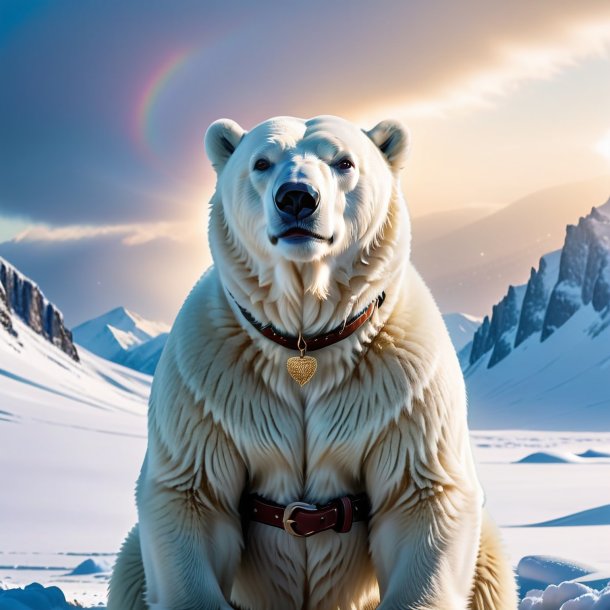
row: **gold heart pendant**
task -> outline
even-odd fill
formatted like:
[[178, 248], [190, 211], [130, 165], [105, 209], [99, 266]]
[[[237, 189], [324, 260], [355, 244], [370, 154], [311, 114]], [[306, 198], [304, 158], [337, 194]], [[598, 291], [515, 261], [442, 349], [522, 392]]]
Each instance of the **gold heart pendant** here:
[[291, 357], [287, 359], [287, 370], [291, 377], [302, 387], [310, 381], [314, 375], [317, 369], [317, 362], [316, 358], [310, 356], [303, 355], [299, 356]]

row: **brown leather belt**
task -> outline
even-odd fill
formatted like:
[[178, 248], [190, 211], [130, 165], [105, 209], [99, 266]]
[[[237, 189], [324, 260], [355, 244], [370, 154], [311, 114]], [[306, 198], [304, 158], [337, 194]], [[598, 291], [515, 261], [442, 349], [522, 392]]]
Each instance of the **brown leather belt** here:
[[367, 495], [363, 493], [356, 496], [343, 496], [321, 507], [303, 502], [294, 502], [285, 506], [272, 502], [254, 494], [248, 496], [244, 509], [246, 520], [257, 522], [283, 529], [293, 536], [306, 537], [331, 529], [342, 533], [350, 531], [353, 522], [368, 520], [370, 505]]

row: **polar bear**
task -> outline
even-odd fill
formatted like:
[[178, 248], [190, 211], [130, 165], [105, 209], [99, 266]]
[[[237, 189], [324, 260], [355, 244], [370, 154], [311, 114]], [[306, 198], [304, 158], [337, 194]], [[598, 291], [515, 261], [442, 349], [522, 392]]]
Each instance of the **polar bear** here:
[[230, 119], [212, 123], [205, 137], [206, 151], [217, 173], [217, 188], [211, 202], [209, 238], [214, 264], [194, 287], [178, 316], [157, 369], [150, 398], [148, 448], [137, 486], [138, 523], [125, 541], [110, 581], [109, 610], [155, 609], [342, 610], [364, 609], [509, 610], [517, 606], [514, 579], [493, 526], [486, 517], [467, 432], [465, 387], [457, 359], [434, 299], [410, 262], [410, 223], [398, 181], [408, 150], [408, 134], [400, 124], [385, 120], [367, 132], [338, 117], [321, 116], [306, 120], [278, 116], [247, 132]]

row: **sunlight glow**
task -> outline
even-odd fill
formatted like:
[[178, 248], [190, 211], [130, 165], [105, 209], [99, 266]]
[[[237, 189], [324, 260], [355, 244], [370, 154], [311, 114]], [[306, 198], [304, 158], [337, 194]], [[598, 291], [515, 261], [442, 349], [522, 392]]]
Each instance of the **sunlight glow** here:
[[[497, 43], [495, 60], [486, 68], [470, 73], [458, 74], [454, 82], [432, 96], [416, 101], [386, 100], [382, 106], [369, 110], [370, 117], [383, 114], [411, 119], [422, 118], [446, 118], [453, 112], [461, 110], [490, 108], [502, 98], [512, 92], [523, 83], [542, 80], [552, 80], [566, 70], [587, 59], [608, 57], [610, 53], [610, 17], [591, 22], [580, 23], [544, 41], [529, 45]], [[362, 120], [369, 115], [363, 114]]]
[[610, 161], [610, 129], [603, 137], [602, 139], [598, 141], [594, 149], [607, 160]]

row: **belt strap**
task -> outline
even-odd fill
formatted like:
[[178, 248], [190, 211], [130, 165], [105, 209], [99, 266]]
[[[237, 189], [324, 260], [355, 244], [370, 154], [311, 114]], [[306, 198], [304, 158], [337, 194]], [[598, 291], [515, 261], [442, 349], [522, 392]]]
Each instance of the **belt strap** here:
[[321, 507], [303, 502], [294, 502], [285, 506], [267, 500], [256, 494], [248, 496], [245, 508], [245, 517], [247, 521], [254, 521], [282, 529], [294, 536], [305, 537], [331, 529], [343, 533], [350, 531], [353, 522], [368, 520], [370, 505], [367, 495], [363, 493], [356, 496], [349, 495], [338, 498]]

